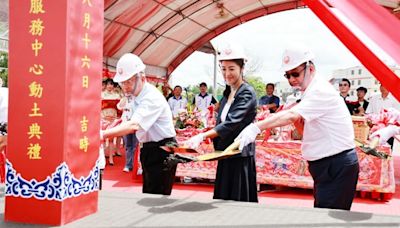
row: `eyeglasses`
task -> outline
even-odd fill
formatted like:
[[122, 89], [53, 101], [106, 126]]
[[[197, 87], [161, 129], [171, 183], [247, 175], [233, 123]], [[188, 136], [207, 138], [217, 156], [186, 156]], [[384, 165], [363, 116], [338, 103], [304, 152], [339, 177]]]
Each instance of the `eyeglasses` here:
[[340, 88], [342, 86], [349, 86], [346, 84], [339, 84]]
[[286, 73], [284, 75], [285, 78], [289, 79], [293, 76], [294, 78], [298, 78], [299, 77], [301, 72], [304, 70], [305, 70], [306, 66], [298, 72]]

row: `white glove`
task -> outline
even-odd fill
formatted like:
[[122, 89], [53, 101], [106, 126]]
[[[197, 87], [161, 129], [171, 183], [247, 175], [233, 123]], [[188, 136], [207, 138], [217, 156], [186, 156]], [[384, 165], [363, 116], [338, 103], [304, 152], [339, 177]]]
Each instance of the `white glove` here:
[[189, 148], [195, 149], [199, 147], [200, 145], [204, 140], [204, 134], [202, 133], [199, 134], [194, 136], [184, 142], [184, 145]]
[[378, 130], [373, 133], [370, 135], [370, 139], [372, 139], [375, 137], [379, 137], [379, 144], [381, 145], [387, 142], [387, 140], [394, 136], [398, 134], [400, 134], [400, 127], [395, 125], [390, 125], [386, 127]]
[[240, 140], [240, 143], [239, 150], [241, 150], [246, 146], [251, 143], [254, 142], [257, 136], [257, 135], [261, 133], [261, 130], [253, 123], [249, 125], [244, 129], [242, 131], [235, 140]]
[[388, 111], [389, 124], [393, 124], [400, 123], [400, 111], [394, 108], [390, 108], [386, 111]]

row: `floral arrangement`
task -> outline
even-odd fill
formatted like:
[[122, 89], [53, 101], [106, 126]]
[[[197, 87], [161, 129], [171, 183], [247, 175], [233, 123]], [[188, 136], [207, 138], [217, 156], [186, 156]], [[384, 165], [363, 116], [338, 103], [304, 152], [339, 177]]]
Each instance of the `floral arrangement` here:
[[[260, 140], [266, 141], [271, 137], [276, 141], [289, 141], [293, 139], [298, 139], [302, 138], [298, 134], [297, 130], [295, 129], [293, 125], [286, 125], [288, 126], [284, 126], [271, 129], [267, 129], [264, 131], [262, 133], [258, 138]], [[256, 121], [261, 121], [267, 118], [271, 115], [275, 115], [270, 113], [268, 106], [264, 105], [263, 106], [259, 106], [257, 109], [257, 114], [255, 118]], [[286, 107], [282, 106], [276, 111], [278, 112], [287, 109], [291, 108], [293, 105], [291, 105]]]
[[200, 112], [196, 111], [192, 111], [182, 110], [178, 113], [175, 124], [175, 128], [179, 129], [183, 129], [188, 127], [199, 128], [204, 128], [204, 124], [201, 120], [201, 116]]
[[187, 109], [183, 109], [179, 112], [177, 117], [173, 120], [175, 120], [175, 128], [177, 129], [192, 128], [200, 129], [207, 128], [212, 128], [215, 126], [216, 122], [216, 115], [214, 109], [215, 109], [214, 105], [210, 105], [207, 110], [203, 111], [203, 112], [196, 109], [193, 109], [189, 104]]
[[211, 128], [215, 127], [216, 123], [216, 116], [215, 107], [214, 105], [210, 105], [209, 107], [208, 105], [208, 112], [206, 118], [207, 124], [205, 125], [209, 128]]

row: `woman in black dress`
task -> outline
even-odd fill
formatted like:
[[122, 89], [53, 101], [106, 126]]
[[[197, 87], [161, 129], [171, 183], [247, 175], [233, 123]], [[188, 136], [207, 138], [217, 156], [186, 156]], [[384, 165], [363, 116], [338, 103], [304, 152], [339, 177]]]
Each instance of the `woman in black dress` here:
[[[213, 142], [215, 150], [223, 150], [227, 148], [247, 125], [253, 122], [256, 115], [256, 107], [257, 103], [256, 96], [254, 89], [243, 80], [243, 71], [246, 60], [243, 50], [239, 45], [229, 44], [223, 48], [219, 54], [220, 67], [226, 84], [224, 95], [220, 102], [219, 114], [217, 120], [217, 124], [214, 129], [208, 131], [197, 135], [188, 140], [186, 144], [194, 149], [206, 138], [213, 138]], [[258, 202], [256, 178], [255, 151], [255, 144], [251, 143], [242, 149], [241, 153], [225, 159], [219, 160], [218, 164], [213, 199], [219, 199], [252, 202]]]

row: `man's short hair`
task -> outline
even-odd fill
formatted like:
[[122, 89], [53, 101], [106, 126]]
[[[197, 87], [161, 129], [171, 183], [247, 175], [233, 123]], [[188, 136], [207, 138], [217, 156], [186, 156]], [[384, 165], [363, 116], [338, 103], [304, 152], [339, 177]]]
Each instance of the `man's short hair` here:
[[175, 91], [176, 88], [180, 88], [182, 91], [182, 87], [180, 85], [176, 85], [174, 88]]
[[208, 85], [204, 82], [201, 82], [199, 85], [199, 87], [205, 86], [206, 88], [207, 86]]
[[344, 78], [343, 77], [341, 81], [343, 82], [347, 82], [349, 85], [350, 88], [351, 86], [351, 84], [349, 80], [350, 79]]
[[272, 86], [274, 90], [275, 86], [273, 83], [267, 83], [266, 85], [266, 89], [268, 86]]
[[368, 91], [367, 88], [363, 87], [360, 87], [356, 89], [357, 93], [359, 91], [364, 91], [364, 93], [368, 93], [366, 92]]

